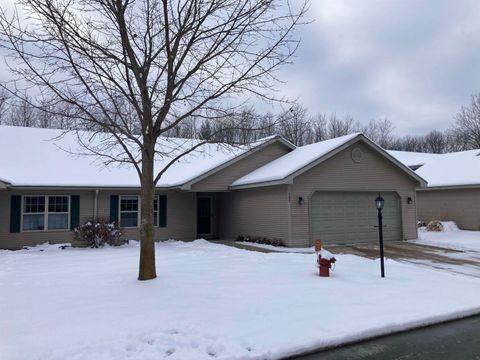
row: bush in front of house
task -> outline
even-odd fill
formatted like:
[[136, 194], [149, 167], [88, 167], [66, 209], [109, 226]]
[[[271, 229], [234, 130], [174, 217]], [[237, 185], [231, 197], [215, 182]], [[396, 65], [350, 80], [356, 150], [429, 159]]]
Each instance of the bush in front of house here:
[[431, 220], [427, 225], [427, 230], [429, 231], [438, 232], [442, 232], [444, 229], [444, 227], [441, 221], [435, 220]]
[[275, 246], [279, 246], [284, 247], [285, 245], [281, 239], [272, 238], [272, 239], [264, 237], [254, 236], [248, 236], [238, 235], [236, 241], [241, 242], [249, 242], [258, 244], [262, 244]]
[[122, 245], [126, 242], [121, 239], [122, 234], [122, 230], [115, 222], [111, 222], [106, 218], [98, 218], [94, 219], [90, 218], [85, 220], [79, 227], [74, 229], [74, 239], [93, 248], [97, 248], [105, 245], [106, 244], [114, 246]]

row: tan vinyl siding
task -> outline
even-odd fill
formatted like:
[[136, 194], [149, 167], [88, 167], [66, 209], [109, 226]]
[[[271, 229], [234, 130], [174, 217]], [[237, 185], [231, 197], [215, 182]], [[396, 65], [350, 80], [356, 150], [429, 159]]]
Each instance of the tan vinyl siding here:
[[266, 187], [233, 191], [229, 193], [221, 193], [218, 198], [219, 210], [219, 234], [222, 239], [236, 239], [238, 235], [281, 239], [286, 243], [288, 236], [288, 211], [287, 186], [273, 186], [271, 187]]
[[[173, 191], [158, 191], [157, 194], [163, 195], [167, 195], [167, 227], [155, 227], [155, 240], [177, 239], [178, 240], [193, 240], [196, 236], [196, 193]], [[110, 217], [110, 195], [139, 195], [139, 191], [119, 191], [101, 191], [98, 200], [98, 216]], [[129, 228], [124, 230], [124, 237], [128, 239], [140, 239], [139, 228]]]
[[10, 233], [10, 195], [80, 195], [80, 218], [93, 215], [94, 201], [94, 190], [90, 191], [66, 190], [7, 190], [0, 190], [0, 248], [5, 249], [18, 249], [24, 246], [31, 246], [47, 242], [54, 243], [73, 243], [73, 232], [66, 230], [37, 231], [14, 233]]
[[473, 188], [469, 189], [448, 189], [438, 190], [418, 191], [417, 196], [418, 218], [427, 222], [433, 220], [452, 220], [456, 222], [460, 228], [467, 230], [480, 230], [480, 188]]
[[223, 191], [227, 191], [229, 187], [234, 181], [256, 169], [282, 156], [290, 151], [290, 149], [280, 142], [275, 142], [253, 153], [225, 168], [192, 185], [192, 191], [206, 192]]
[[[363, 143], [357, 143], [344, 150], [295, 178], [293, 184], [289, 186], [291, 222], [291, 232], [288, 246], [310, 246], [312, 242], [309, 220], [310, 199], [315, 191], [346, 191], [395, 192], [400, 196], [403, 239], [412, 239], [417, 237], [415, 201], [415, 183], [403, 172], [387, 160]], [[351, 150], [355, 148], [359, 148], [363, 153], [362, 161], [358, 164], [351, 159]], [[298, 197], [303, 197], [303, 205], [298, 205]], [[407, 204], [407, 197], [411, 197], [414, 203]]]
[[[80, 195], [80, 222], [89, 217], [93, 217], [94, 209], [95, 190], [91, 190], [24, 190], [20, 191], [14, 190], [0, 190], [0, 248], [7, 249], [18, 249], [24, 246], [30, 246], [47, 242], [54, 243], [63, 243], [67, 242], [74, 243], [72, 231], [41, 231], [10, 233], [10, 195]], [[157, 193], [167, 195], [167, 227], [161, 228], [155, 228], [155, 240], [175, 239], [184, 240], [193, 240], [196, 236], [196, 194], [187, 192], [168, 191]], [[98, 216], [110, 218], [110, 195], [128, 195], [132, 194], [139, 195], [139, 191], [122, 191], [99, 191], [98, 200]], [[124, 229], [124, 239], [139, 239], [139, 229]]]

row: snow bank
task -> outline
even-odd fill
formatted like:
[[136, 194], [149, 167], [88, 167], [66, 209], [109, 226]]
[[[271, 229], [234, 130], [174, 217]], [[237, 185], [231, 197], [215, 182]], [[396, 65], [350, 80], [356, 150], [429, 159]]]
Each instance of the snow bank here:
[[468, 231], [459, 229], [455, 222], [451, 221], [446, 222], [442, 222], [443, 227], [444, 227], [442, 232], [437, 232], [427, 231], [426, 228], [419, 228], [418, 234], [419, 238], [415, 240], [412, 240], [412, 242], [420, 244], [447, 248], [466, 251], [475, 251], [480, 252], [480, 231]]
[[275, 359], [304, 351], [471, 314], [480, 311], [478, 295], [480, 279], [452, 274], [387, 260], [385, 280], [379, 277], [379, 262], [350, 255], [338, 255], [335, 271], [330, 278], [320, 278], [311, 255], [288, 253], [263, 253], [246, 251], [202, 241], [186, 243], [170, 241], [156, 245], [158, 279], [141, 283], [136, 280], [139, 250], [136, 242], [127, 246], [92, 249], [69, 248], [63, 251], [10, 251], [0, 253], [0, 352], [2, 360], [61, 360], [234, 359]]

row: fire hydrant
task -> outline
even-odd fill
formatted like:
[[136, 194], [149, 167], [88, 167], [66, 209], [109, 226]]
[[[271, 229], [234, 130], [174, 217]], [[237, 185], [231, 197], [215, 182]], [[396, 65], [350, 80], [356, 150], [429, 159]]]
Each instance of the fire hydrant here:
[[336, 259], [333, 257], [329, 259], [325, 258], [322, 258], [321, 255], [318, 259], [319, 267], [319, 273], [320, 277], [329, 277], [330, 275], [330, 268], [331, 270], [333, 264], [335, 263]]
[[315, 250], [317, 254], [317, 262], [319, 269], [319, 273], [320, 277], [329, 277], [330, 275], [330, 269], [335, 267], [334, 266], [336, 260], [331, 253], [324, 249], [322, 249], [322, 244], [321, 240], [316, 240], [315, 243]]

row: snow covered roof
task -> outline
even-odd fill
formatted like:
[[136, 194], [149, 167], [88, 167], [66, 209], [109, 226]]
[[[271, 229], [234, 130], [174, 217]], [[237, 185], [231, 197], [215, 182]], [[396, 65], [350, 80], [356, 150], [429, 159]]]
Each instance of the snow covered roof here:
[[402, 151], [398, 151], [388, 150], [388, 154], [389, 153], [400, 161], [406, 165], [410, 167], [419, 167], [423, 165], [428, 161], [436, 158], [442, 155], [439, 154], [427, 153], [414, 152]]
[[[390, 153], [405, 164], [411, 166], [415, 163], [420, 166], [415, 172], [424, 178], [428, 181], [428, 187], [444, 187], [467, 186], [480, 186], [480, 149], [443, 154], [426, 154], [391, 151]], [[412, 161], [415, 157], [418, 161]]]
[[373, 147], [392, 160], [406, 172], [423, 184], [424, 180], [400, 162], [391, 156], [380, 147], [360, 133], [351, 134], [296, 148], [292, 151], [273, 161], [259, 168], [235, 181], [231, 187], [242, 187], [251, 185], [281, 181], [294, 176], [299, 172], [308, 170], [310, 165], [315, 165], [329, 154], [333, 153], [344, 145], [348, 145], [356, 139], [361, 139]]
[[[137, 172], [131, 164], [120, 166], [116, 164], [106, 165], [95, 156], [78, 155], [84, 151], [78, 143], [77, 135], [72, 132], [64, 134], [63, 130], [0, 126], [0, 181], [15, 186], [74, 187], [139, 187], [139, 181]], [[277, 136], [272, 136], [258, 141], [247, 146], [235, 147], [224, 144], [203, 144], [195, 150], [173, 164], [160, 179], [156, 187], [178, 187], [218, 168], [236, 160], [249, 152], [275, 141], [281, 141], [288, 146], [287, 142]], [[198, 144], [198, 140], [173, 138], [161, 138], [157, 144], [158, 160], [155, 164], [156, 171], [161, 169], [178, 154], [194, 145]], [[111, 155], [115, 158], [125, 157], [122, 150], [113, 148]], [[92, 141], [103, 141], [101, 135]], [[90, 133], [84, 133], [86, 139]]]

